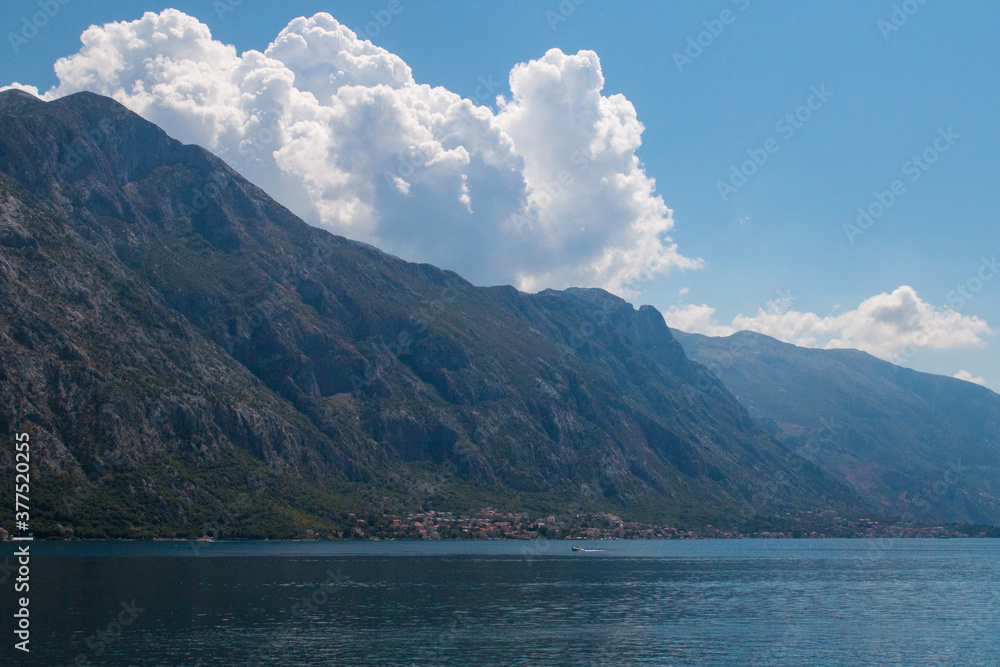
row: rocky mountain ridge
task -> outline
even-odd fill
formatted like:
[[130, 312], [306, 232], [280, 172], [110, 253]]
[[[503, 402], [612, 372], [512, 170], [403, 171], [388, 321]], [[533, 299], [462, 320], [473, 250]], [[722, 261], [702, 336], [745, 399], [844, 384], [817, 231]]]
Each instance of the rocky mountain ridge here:
[[[350, 511], [377, 514], [405, 509], [474, 510], [488, 505], [541, 512], [613, 511], [631, 519], [701, 525], [801, 510], [871, 511], [854, 491], [770, 437], [716, 377], [691, 361], [654, 308], [633, 306], [601, 290], [575, 289], [526, 294], [509, 287], [475, 287], [450, 271], [408, 262], [305, 224], [206, 150], [180, 143], [110, 99], [84, 92], [47, 103], [15, 90], [0, 94], [0, 431], [9, 436], [22, 431], [32, 434], [40, 532], [95, 536], [201, 535], [209, 528], [228, 535], [294, 535], [309, 527], [336, 527]], [[0, 470], [13, 465], [7, 451], [0, 455]]]

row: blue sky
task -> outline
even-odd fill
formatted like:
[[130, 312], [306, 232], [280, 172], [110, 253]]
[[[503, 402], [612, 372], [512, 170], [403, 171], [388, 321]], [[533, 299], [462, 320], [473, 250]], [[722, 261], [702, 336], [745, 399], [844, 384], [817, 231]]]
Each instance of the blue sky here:
[[[553, 47], [569, 55], [588, 49], [596, 53], [604, 79], [602, 96], [624, 95], [645, 128], [636, 154], [674, 218], [668, 234], [683, 257], [704, 260], [701, 268], [681, 265], [629, 283], [632, 301], [650, 303], [668, 314], [668, 323], [720, 333], [744, 324], [801, 344], [854, 345], [920, 370], [950, 375], [964, 369], [1000, 391], [1000, 345], [990, 330], [1000, 329], [1000, 281], [990, 260], [1000, 253], [997, 219], [1000, 191], [995, 185], [1000, 160], [999, 87], [1000, 57], [991, 28], [1000, 20], [1000, 5], [942, 1], [805, 3], [719, 0], [714, 2], [586, 2], [420, 3], [410, 0], [371, 2], [86, 2], [53, 0], [54, 14], [35, 35], [13, 47], [11, 40], [40, 9], [39, 2], [8, 1], [0, 12], [5, 41], [0, 46], [0, 83], [17, 81], [45, 91], [58, 83], [52, 63], [80, 51], [80, 34], [88, 25], [137, 20], [143, 12], [175, 8], [203, 22], [220, 43], [263, 51], [293, 18], [323, 12], [406, 62], [416, 82], [439, 86], [500, 112], [493, 93], [513, 97], [507, 81], [513, 66], [540, 59]], [[951, 322], [918, 340], [936, 341], [897, 353], [912, 336], [888, 326], [900, 312], [913, 314], [913, 322]], [[391, 250], [412, 259], [428, 259], [418, 240], [392, 236], [390, 226], [377, 229]], [[546, 274], [540, 267], [536, 287], [587, 275], [574, 270]], [[723, 198], [719, 184], [730, 180], [733, 166], [754, 172]], [[859, 207], [878, 213], [866, 229], [855, 227]], [[552, 265], [568, 259], [573, 240], [567, 237]], [[465, 254], [474, 256], [479, 250], [471, 240]], [[804, 120], [781, 120], [797, 111]], [[743, 165], [755, 155], [763, 165]]]

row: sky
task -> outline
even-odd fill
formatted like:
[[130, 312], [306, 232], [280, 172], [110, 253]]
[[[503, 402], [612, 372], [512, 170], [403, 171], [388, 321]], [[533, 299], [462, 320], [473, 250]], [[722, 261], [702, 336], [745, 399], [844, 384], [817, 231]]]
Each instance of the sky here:
[[598, 0], [474, 3], [391, 0], [339, 2], [228, 0], [159, 3], [69, 0], [8, 0], [0, 11], [0, 85], [15, 83], [49, 99], [85, 89], [109, 95], [186, 142], [206, 146], [309, 222], [404, 257], [453, 269], [477, 284], [508, 283], [529, 291], [575, 285], [604, 287], [636, 303], [654, 305], [677, 329], [719, 335], [749, 328], [807, 347], [856, 347], [904, 366], [974, 381], [1000, 392], [1000, 235], [998, 229], [1000, 153], [1000, 52], [991, 29], [1000, 19], [1000, 4], [924, 0], [817, 3], [751, 0], [602, 2]]

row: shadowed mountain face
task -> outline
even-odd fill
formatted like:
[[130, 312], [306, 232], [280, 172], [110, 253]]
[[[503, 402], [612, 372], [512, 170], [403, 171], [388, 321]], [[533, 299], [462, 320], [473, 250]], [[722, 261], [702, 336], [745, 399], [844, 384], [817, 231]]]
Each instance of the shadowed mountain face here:
[[988, 389], [957, 379], [921, 373], [900, 367], [855, 350], [819, 350], [796, 347], [756, 333], [742, 332], [723, 339], [675, 332], [691, 358], [709, 367], [773, 436], [816, 463], [829, 474], [851, 485], [857, 492], [889, 514], [909, 515], [919, 521], [954, 521], [1000, 525], [1000, 396]]
[[[242, 508], [227, 532], [238, 533], [251, 523], [319, 525], [338, 510], [386, 511], [426, 505], [463, 512], [486, 504], [544, 511], [614, 507], [639, 518], [692, 521], [794, 508], [853, 508], [854, 496], [773, 441], [723, 386], [690, 362], [654, 308], [633, 306], [600, 290], [547, 291], [528, 296], [509, 287], [480, 288], [433, 266], [412, 264], [305, 224], [202, 148], [180, 144], [108, 98], [83, 93], [47, 103], [11, 90], [0, 99], [0, 432], [30, 432], [40, 498], [37, 520], [85, 534], [199, 534], [223, 509]], [[0, 466], [8, 471], [13, 462], [5, 449]]]

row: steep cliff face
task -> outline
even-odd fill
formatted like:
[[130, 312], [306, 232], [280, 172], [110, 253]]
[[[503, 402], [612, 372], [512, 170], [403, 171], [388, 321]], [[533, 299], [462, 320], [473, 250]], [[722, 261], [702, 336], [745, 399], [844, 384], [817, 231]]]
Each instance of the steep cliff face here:
[[[247, 471], [270, 476], [275, 488], [304, 483], [311, 504], [300, 512], [322, 516], [330, 504], [388, 509], [432, 502], [461, 511], [471, 503], [524, 504], [553, 511], [570, 507], [611, 506], [651, 517], [748, 515], [788, 506], [854, 506], [850, 494], [770, 440], [719, 381], [689, 360], [654, 308], [633, 306], [600, 290], [547, 291], [529, 296], [508, 287], [477, 288], [450, 271], [410, 263], [306, 225], [205, 150], [180, 144], [111, 100], [83, 92], [48, 104], [13, 90], [0, 94], [0, 377], [0, 431], [32, 430], [43, 480], [106, 491], [131, 525], [197, 525], [191, 504], [208, 495], [227, 503], [204, 472], [220, 461], [240, 473], [224, 484], [243, 490]], [[156, 493], [162, 514], [149, 516], [136, 486], [148, 487], [150, 460], [170, 469], [168, 493]], [[257, 500], [294, 508], [295, 496], [266, 490]], [[54, 505], [45, 516], [64, 525], [85, 520]]]

